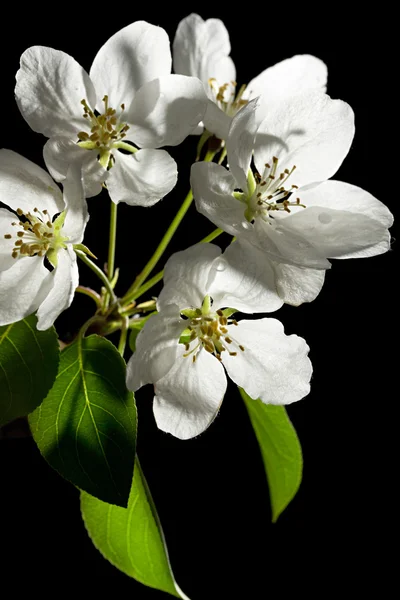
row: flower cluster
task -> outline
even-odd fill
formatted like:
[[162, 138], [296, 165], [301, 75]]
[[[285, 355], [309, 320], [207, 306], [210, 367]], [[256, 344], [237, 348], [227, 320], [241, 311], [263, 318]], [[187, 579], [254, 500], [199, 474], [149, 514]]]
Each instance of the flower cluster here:
[[[95, 297], [105, 333], [140, 322], [144, 325], [138, 336], [135, 351], [127, 366], [127, 388], [135, 391], [149, 383], [154, 385], [154, 415], [159, 428], [185, 440], [203, 432], [215, 418], [227, 388], [226, 374], [251, 397], [267, 404], [290, 404], [309, 394], [312, 369], [305, 339], [285, 334], [281, 323], [274, 318], [240, 319], [240, 312], [250, 315], [274, 312], [285, 303], [296, 305], [316, 299], [332, 259], [375, 256], [389, 250], [392, 215], [380, 201], [356, 186], [332, 179], [349, 151], [354, 135], [354, 114], [349, 104], [326, 95], [327, 69], [322, 61], [310, 55], [295, 56], [263, 71], [247, 85], [237, 86], [228, 33], [222, 21], [191, 14], [179, 24], [173, 44], [173, 62], [168, 37], [164, 29], [139, 20], [119, 31], [100, 48], [88, 74], [69, 54], [37, 45], [24, 51], [16, 78], [15, 96], [22, 115], [32, 129], [48, 138], [42, 152], [49, 173], [11, 150], [0, 150], [0, 325], [10, 324], [36, 312], [38, 329], [46, 330], [71, 303], [79, 283], [77, 256], [98, 272], [83, 241], [88, 217], [87, 200], [106, 189], [113, 204], [151, 207], [170, 192], [177, 182], [177, 164], [163, 147], [179, 145], [189, 134], [201, 134], [191, 172], [191, 186], [197, 210], [233, 238], [224, 252], [212, 243], [198, 243], [169, 257], [164, 272], [164, 287], [156, 301], [136, 305], [135, 300], [151, 286], [139, 278], [122, 298], [114, 294], [115, 279], [111, 264], [100, 276], [106, 289]], [[147, 278], [159, 255], [144, 272]], [[155, 313], [146, 319], [148, 305]]]

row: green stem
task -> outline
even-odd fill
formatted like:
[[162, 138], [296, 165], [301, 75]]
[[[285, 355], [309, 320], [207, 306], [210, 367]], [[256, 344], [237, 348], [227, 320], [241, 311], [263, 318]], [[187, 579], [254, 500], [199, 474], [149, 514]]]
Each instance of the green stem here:
[[130, 296], [130, 301], [136, 300], [138, 298], [150, 289], [155, 285], [162, 279], [164, 274], [164, 270], [162, 270], [150, 279], [144, 284], [135, 292], [134, 292], [132, 296]]
[[109, 240], [108, 258], [107, 269], [108, 278], [111, 282], [114, 276], [115, 258], [116, 235], [117, 227], [117, 204], [111, 201], [110, 219]]
[[222, 229], [218, 228], [205, 237], [197, 243], [208, 243], [214, 240], [215, 239], [224, 232]]
[[93, 290], [87, 287], [83, 286], [78, 286], [75, 291], [91, 298], [94, 300], [98, 308], [101, 306], [101, 298], [99, 294]]
[[[193, 195], [192, 190], [190, 190], [163, 237], [154, 253], [140, 274], [139, 274], [122, 299], [123, 304], [139, 289], [153, 270], [165, 251], [177, 229], [187, 212], [193, 200]], [[203, 162], [211, 162], [216, 154], [216, 151], [208, 151]]]
[[94, 323], [101, 320], [102, 319], [98, 315], [94, 315], [94, 316], [84, 323], [78, 333], [78, 339], [82, 339], [85, 335], [88, 328]]
[[122, 357], [123, 357], [126, 345], [127, 337], [127, 333], [129, 329], [129, 321], [128, 317], [125, 317], [122, 324], [120, 337], [118, 345], [118, 350]]
[[[164, 269], [155, 275], [145, 283], [130, 296], [129, 297], [129, 301], [135, 300], [144, 294], [161, 280], [162, 280], [164, 273]], [[197, 243], [208, 243], [212, 241], [222, 234], [224, 230], [217, 228], [212, 232]], [[124, 302], [126, 303], [126, 299]]]
[[110, 282], [104, 272], [87, 257], [82, 251], [75, 249], [77, 255], [100, 279], [110, 295], [111, 299], [112, 299], [113, 303], [116, 302], [116, 297], [112, 288]]
[[162, 256], [189, 208], [193, 200], [193, 195], [191, 190], [190, 190], [170, 225], [163, 237], [156, 250], [150, 259], [122, 299], [122, 303], [126, 302], [129, 297], [130, 300], [132, 295], [136, 292], [147, 278], [154, 268]]

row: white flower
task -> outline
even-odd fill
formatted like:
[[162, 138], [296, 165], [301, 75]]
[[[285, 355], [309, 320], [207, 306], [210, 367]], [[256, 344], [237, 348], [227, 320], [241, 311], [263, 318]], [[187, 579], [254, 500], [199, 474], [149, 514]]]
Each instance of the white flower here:
[[[81, 243], [88, 216], [79, 169], [72, 167], [64, 180], [64, 194], [45, 171], [24, 157], [9, 150], [1, 149], [0, 154], [0, 202], [10, 207], [13, 212], [5, 208], [0, 208], [0, 326], [16, 322], [37, 311], [38, 329], [44, 330], [50, 327], [61, 312], [70, 306], [78, 283], [78, 269], [73, 244]], [[44, 263], [46, 258], [54, 269], [48, 270]]]
[[[105, 180], [110, 196], [115, 203], [124, 202], [133, 205], [151, 206], [168, 193], [176, 185], [177, 173], [176, 163], [165, 150], [154, 149], [166, 145], [176, 146], [195, 128], [204, 115], [207, 101], [201, 82], [195, 78], [171, 74], [171, 55], [167, 33], [161, 28], [139, 21], [124, 28], [111, 37], [98, 52], [90, 70], [90, 75], [68, 54], [51, 48], [35, 46], [28, 49], [22, 54], [15, 92], [17, 101], [22, 114], [32, 129], [50, 138], [44, 149], [45, 162], [52, 176], [59, 182], [65, 179], [69, 164], [79, 162], [82, 166], [86, 197], [99, 194]], [[127, 139], [141, 149], [130, 155], [122, 154]]]
[[[248, 250], [253, 247], [265, 254], [275, 264], [277, 288], [286, 302], [294, 304], [312, 300], [322, 288], [324, 270], [330, 268], [329, 258], [353, 258], [373, 256], [387, 251], [390, 246], [389, 228], [393, 221], [392, 215], [384, 205], [367, 192], [355, 186], [338, 181], [326, 181], [336, 172], [349, 150], [354, 134], [354, 115], [348, 104], [317, 92], [306, 92], [273, 106], [257, 130], [254, 113], [257, 100], [253, 100], [233, 118], [227, 141], [227, 151], [230, 171], [216, 164], [198, 163], [192, 166], [191, 181], [197, 209], [219, 227], [238, 237]], [[249, 171], [254, 147], [255, 176]]]
[[[203, 20], [199, 15], [192, 13], [179, 23], [173, 44], [173, 53], [174, 69], [176, 73], [198, 77], [203, 83], [209, 99], [204, 124], [207, 130], [226, 141], [231, 120], [240, 108], [253, 98], [261, 96], [258, 111], [258, 118], [262, 119], [265, 113], [265, 102], [271, 103], [278, 102], [284, 98], [308, 90], [326, 91], [327, 67], [320, 59], [310, 55], [297, 55], [264, 70], [247, 85], [236, 89], [236, 71], [234, 63], [229, 55], [231, 50], [229, 34], [223, 22], [218, 19]], [[197, 133], [201, 133], [202, 128], [198, 128]]]
[[221, 255], [220, 248], [211, 244], [198, 244], [172, 256], [165, 267], [164, 286], [157, 303], [159, 314], [149, 319], [137, 339], [136, 351], [127, 364], [127, 387], [135, 391], [147, 383], [154, 384], [155, 394], [153, 408], [158, 428], [186, 440], [203, 432], [215, 418], [225, 394], [227, 383], [224, 367], [232, 380], [253, 398], [260, 398], [264, 403], [287, 404], [299, 400], [308, 394], [312, 367], [307, 355], [309, 348], [303, 339], [294, 335], [286, 336], [281, 323], [275, 319], [243, 320], [238, 322], [230, 317], [233, 311], [223, 311], [229, 306], [246, 313], [277, 310], [282, 304], [274, 289], [273, 274], [268, 263], [244, 262], [241, 246], [235, 242]]

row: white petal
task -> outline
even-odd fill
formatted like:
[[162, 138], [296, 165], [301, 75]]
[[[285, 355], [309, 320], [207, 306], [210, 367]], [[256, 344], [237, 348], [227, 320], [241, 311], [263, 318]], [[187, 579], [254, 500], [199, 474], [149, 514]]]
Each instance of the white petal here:
[[228, 31], [222, 21], [218, 19], [209, 19], [205, 21], [197, 14], [192, 13], [179, 23], [173, 44], [174, 71], [178, 73], [199, 77], [206, 86], [208, 86], [208, 79], [213, 77], [223, 84], [236, 80], [236, 74], [233, 62], [228, 56], [231, 49]]
[[274, 269], [271, 263], [262, 251], [244, 242], [236, 241], [227, 248], [219, 261], [215, 265], [216, 273], [208, 292], [214, 300], [213, 308], [231, 307], [245, 313], [270, 312], [279, 309], [283, 303], [276, 290]]
[[217, 414], [225, 394], [227, 383], [226, 377], [222, 366], [216, 358], [202, 349], [193, 364], [192, 357], [178, 357], [168, 374], [156, 383], [153, 410], [157, 425], [162, 430], [171, 434], [180, 439], [190, 439], [202, 433], [212, 422]]
[[110, 171], [107, 186], [112, 201], [116, 203], [125, 202], [130, 205], [152, 206], [171, 191], [177, 183], [177, 165], [170, 155], [164, 150], [143, 149], [130, 156], [115, 151], [115, 163]]
[[31, 211], [36, 207], [41, 210], [47, 209], [51, 217], [64, 210], [64, 204], [61, 191], [46, 171], [22, 156], [10, 150], [4, 149], [0, 149], [0, 201], [9, 206], [14, 210], [20, 208], [25, 212]]
[[66, 207], [66, 215], [63, 230], [72, 244], [78, 244], [82, 242], [85, 228], [89, 219], [89, 215], [84, 193], [81, 170], [79, 165], [71, 165], [68, 170], [67, 176], [63, 183], [64, 195], [64, 199]]
[[[12, 223], [18, 221], [18, 217], [13, 213], [4, 208], [0, 208], [0, 272], [6, 270], [15, 264], [16, 260], [12, 257], [12, 253], [16, 239], [17, 239], [15, 229], [12, 225]], [[5, 235], [11, 235], [12, 239], [6, 239]]]
[[144, 83], [171, 72], [171, 55], [168, 36], [164, 29], [150, 24], [144, 21], [137, 21], [125, 27], [112, 36], [101, 48], [94, 59], [90, 72], [91, 79], [94, 83], [98, 97], [98, 110], [102, 113], [104, 107], [101, 102], [104, 95], [108, 95], [109, 105], [117, 111], [122, 103], [128, 108], [135, 94]]
[[44, 266], [42, 257], [37, 256], [33, 257], [25, 257], [15, 260], [15, 264], [6, 271], [0, 272], [0, 326], [5, 325], [19, 321], [36, 311], [41, 302], [48, 292], [51, 286], [50, 272]]
[[215, 102], [209, 99], [207, 105], [206, 112], [204, 118], [204, 125], [208, 131], [212, 133], [217, 137], [222, 140], [226, 140], [228, 136], [230, 125], [231, 127], [232, 118], [229, 116], [216, 105]]
[[213, 267], [215, 260], [221, 255], [221, 251], [219, 247], [213, 244], [196, 244], [183, 251], [177, 252], [172, 255], [167, 262], [164, 269], [164, 286], [158, 298], [157, 304], [158, 310], [162, 310], [169, 304], [174, 304], [178, 305], [180, 309], [191, 307], [196, 308], [200, 308], [205, 297], [208, 293], [209, 286], [215, 275], [215, 271]]
[[38, 321], [37, 330], [45, 330], [52, 326], [57, 317], [66, 309], [71, 305], [74, 296], [75, 290], [79, 283], [79, 276], [76, 255], [69, 243], [66, 249], [61, 249], [58, 253], [58, 265], [52, 272], [52, 287], [44, 301], [41, 303], [37, 312]]
[[41, 46], [35, 46], [28, 49], [21, 55], [20, 68], [16, 76], [17, 82], [15, 90], [17, 102], [23, 116], [33, 130], [43, 134], [48, 137], [55, 135], [71, 135], [75, 138], [78, 131], [86, 128], [87, 124], [83, 116], [82, 98], [86, 100], [93, 109], [97, 101], [95, 91], [87, 73], [73, 58], [64, 52]]
[[297, 306], [305, 302], [311, 302], [316, 298], [322, 288], [325, 277], [325, 270], [319, 269], [310, 269], [282, 263], [272, 262], [275, 272], [277, 289], [280, 296], [285, 303]]
[[290, 227], [291, 217], [276, 219], [270, 223], [264, 223], [261, 219], [257, 218], [254, 224], [253, 237], [248, 236], [248, 241], [267, 253], [270, 259], [289, 264], [305, 267], [321, 269], [326, 269], [330, 268], [330, 264], [325, 255], [323, 249], [313, 243], [313, 239], [307, 227]]
[[332, 100], [328, 95], [315, 92], [306, 92], [283, 100], [279, 103], [270, 105], [268, 109], [268, 115], [262, 122], [257, 133], [255, 147], [255, 165], [262, 176], [265, 163], [271, 163], [273, 155], [279, 159], [277, 175], [287, 168], [297, 167], [286, 184], [301, 186], [314, 182], [329, 179], [337, 171], [348, 152], [354, 136], [354, 115], [350, 106], [341, 100]]
[[282, 324], [275, 319], [261, 319], [252, 321], [242, 320], [237, 327], [228, 326], [229, 335], [246, 349], [242, 352], [233, 342], [230, 346], [231, 351], [237, 351], [237, 356], [230, 356], [227, 351], [223, 353], [223, 363], [229, 375], [234, 382], [245, 390], [252, 399], [260, 399], [267, 404], [289, 404], [299, 400], [308, 394], [310, 390], [309, 382], [312, 374], [312, 365], [307, 356], [309, 349], [304, 339], [295, 335], [285, 336]]
[[311, 55], [297, 55], [282, 61], [273, 66], [266, 69], [262, 72], [248, 84], [243, 97], [251, 99], [257, 96], [261, 96], [261, 102], [264, 100], [268, 103], [279, 101], [287, 97], [310, 90], [325, 92], [327, 81], [327, 66], [319, 59]]
[[208, 57], [208, 63], [202, 72], [207, 73], [211, 73], [211, 78], [215, 78], [218, 84], [224, 86], [225, 84], [229, 84], [228, 90], [235, 92], [236, 90], [236, 69], [233, 60], [228, 56], [222, 56], [212, 55]]
[[360, 216], [360, 222], [355, 225], [355, 229], [362, 229], [362, 216], [369, 217], [376, 222], [377, 229], [376, 234], [379, 230], [378, 223], [382, 226], [381, 232], [383, 236], [374, 244], [372, 244], [372, 239], [367, 239], [368, 245], [364, 248], [358, 249], [351, 252], [334, 256], [337, 258], [356, 258], [376, 255], [386, 252], [390, 247], [390, 236], [386, 229], [391, 227], [393, 223], [393, 216], [385, 205], [369, 193], [359, 187], [343, 182], [331, 180], [318, 185], [306, 190], [299, 190], [302, 199], [307, 207], [324, 207], [349, 212]]
[[246, 205], [235, 199], [232, 195], [233, 192], [238, 186], [233, 176], [228, 170], [221, 166], [214, 163], [203, 162], [193, 163], [191, 170], [191, 177], [190, 179], [197, 210], [209, 219], [216, 225], [232, 235], [240, 235], [245, 233], [247, 227], [252, 228], [251, 224], [247, 223], [244, 216]]
[[108, 176], [108, 171], [99, 163], [96, 151], [90, 151], [79, 146], [72, 140], [68, 138], [58, 136], [52, 138], [47, 141], [43, 149], [43, 154], [46, 165], [53, 178], [57, 181], [61, 182], [65, 179], [70, 164], [77, 163], [81, 164], [84, 185], [85, 195], [88, 198], [99, 194], [103, 190], [102, 185], [106, 180]]
[[160, 313], [150, 317], [139, 334], [136, 341], [136, 351], [127, 363], [127, 370], [126, 381], [128, 389], [135, 391], [148, 383], [155, 383], [169, 372], [177, 357], [180, 336], [185, 327], [185, 322], [179, 316], [179, 307], [175, 305], [169, 305]]
[[126, 136], [141, 147], [154, 148], [167, 145], [175, 146], [181, 143], [196, 127], [203, 118], [208, 102], [203, 86], [199, 79], [180, 75], [168, 75], [154, 80], [143, 85], [137, 93], [127, 115], [127, 122], [131, 124], [131, 129]]
[[[389, 249], [387, 228], [378, 221], [362, 214], [316, 206], [312, 206], [279, 221], [276, 231], [281, 230], [287, 239], [304, 236], [320, 256], [328, 258], [347, 258], [353, 256], [371, 256]], [[381, 249], [383, 243], [386, 249]], [[377, 246], [379, 251], [374, 251]]]
[[316, 206], [339, 210], [348, 211], [352, 213], [365, 215], [380, 222], [385, 228], [390, 228], [393, 223], [393, 216], [385, 205], [368, 192], [354, 185], [336, 180], [332, 180], [314, 185], [304, 189], [299, 190], [299, 195], [301, 192], [301, 199], [305, 198], [305, 203], [307, 207]]
[[226, 144], [229, 167], [240, 187], [245, 193], [248, 190], [247, 179], [248, 172], [251, 162], [257, 128], [255, 117], [255, 111], [258, 103], [258, 99], [254, 99], [247, 104], [233, 117]]

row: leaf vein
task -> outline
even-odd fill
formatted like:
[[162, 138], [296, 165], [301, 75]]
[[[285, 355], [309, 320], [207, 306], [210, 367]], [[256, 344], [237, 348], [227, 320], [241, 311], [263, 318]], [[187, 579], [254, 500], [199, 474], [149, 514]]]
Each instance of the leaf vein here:
[[[88, 392], [86, 384], [86, 380], [84, 375], [86, 371], [85, 371], [83, 363], [83, 359], [82, 338], [79, 338], [78, 345], [78, 353], [82, 383], [84, 392], [85, 400], [86, 404], [87, 404], [92, 423], [96, 433], [97, 438], [100, 448], [112, 482], [118, 495], [121, 496], [120, 492], [116, 484], [106, 455], [100, 438], [98, 429], [90, 406], [90, 401], [88, 396]], [[97, 375], [96, 373], [93, 374]]]

